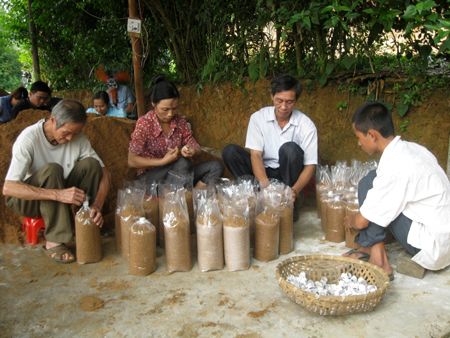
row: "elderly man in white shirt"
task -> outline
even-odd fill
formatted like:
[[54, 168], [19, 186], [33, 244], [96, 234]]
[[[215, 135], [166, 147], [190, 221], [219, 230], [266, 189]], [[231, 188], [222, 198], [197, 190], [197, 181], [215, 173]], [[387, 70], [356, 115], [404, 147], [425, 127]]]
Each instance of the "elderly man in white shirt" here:
[[356, 111], [352, 119], [354, 131], [358, 139], [358, 143], [369, 155], [382, 154], [377, 170], [371, 172], [361, 180], [358, 188], [360, 205], [360, 212], [354, 216], [346, 217], [344, 223], [346, 230], [361, 229], [354, 241], [362, 246], [356, 251], [347, 252], [344, 256], [360, 259], [366, 257], [368, 261], [381, 267], [393, 280], [393, 272], [388, 260], [384, 243], [388, 227], [398, 242], [413, 256], [412, 260], [429, 270], [438, 270], [450, 265], [450, 184], [448, 178], [432, 153], [421, 145], [401, 140], [400, 136], [395, 136], [391, 113], [382, 103], [372, 102], [363, 105]]
[[[269, 183], [269, 178], [276, 178], [292, 188], [294, 199], [310, 181], [318, 162], [317, 141], [317, 130], [313, 122], [304, 114], [294, 108], [302, 90], [300, 82], [292, 76], [284, 74], [276, 77], [271, 81], [271, 96], [275, 106], [262, 108], [251, 116], [248, 128], [245, 148], [249, 149], [250, 153], [241, 147], [233, 144], [226, 146], [222, 154], [224, 162], [235, 178], [246, 175], [254, 175], [264, 189]], [[294, 221], [299, 218], [295, 209]]]

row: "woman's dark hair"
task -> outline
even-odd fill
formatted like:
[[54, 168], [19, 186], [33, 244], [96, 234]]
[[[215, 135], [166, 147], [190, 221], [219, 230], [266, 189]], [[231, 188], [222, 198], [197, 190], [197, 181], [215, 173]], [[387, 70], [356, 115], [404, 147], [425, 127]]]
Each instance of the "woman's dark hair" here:
[[176, 86], [170, 81], [165, 81], [165, 74], [156, 74], [152, 79], [151, 87], [150, 92], [150, 99], [152, 103], [157, 104], [162, 100], [169, 99], [179, 98], [179, 92]]
[[28, 92], [26, 88], [22, 87], [18, 87], [11, 92], [9, 99], [10, 103], [11, 103], [12, 98], [15, 98], [17, 100], [23, 100], [28, 98]]
[[355, 125], [355, 129], [360, 132], [365, 136], [370, 129], [373, 129], [377, 131], [385, 138], [387, 138], [391, 136], [395, 136], [395, 132], [391, 113], [387, 107], [383, 103], [377, 102], [370, 102], [364, 104], [357, 109], [352, 118], [352, 121]]
[[93, 100], [100, 99], [102, 99], [109, 108], [110, 103], [109, 98], [109, 97], [108, 93], [105, 91], [98, 91], [94, 93]]
[[292, 90], [294, 90], [296, 94], [296, 98], [297, 100], [300, 96], [302, 91], [302, 87], [300, 82], [294, 77], [288, 74], [281, 74], [272, 79], [271, 82], [270, 91], [272, 96], [273, 96], [277, 93]]

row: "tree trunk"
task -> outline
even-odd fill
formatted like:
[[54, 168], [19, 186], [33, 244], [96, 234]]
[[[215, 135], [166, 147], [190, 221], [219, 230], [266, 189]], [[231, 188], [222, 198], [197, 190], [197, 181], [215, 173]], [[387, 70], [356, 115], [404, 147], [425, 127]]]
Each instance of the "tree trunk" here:
[[32, 10], [32, 6], [33, 0], [28, 0], [28, 6], [29, 26], [29, 30], [31, 42], [31, 48], [33, 67], [34, 72], [33, 77], [33, 81], [36, 81], [41, 80], [40, 73], [39, 57], [38, 53], [37, 38], [37, 34], [36, 27], [34, 23], [33, 15]]

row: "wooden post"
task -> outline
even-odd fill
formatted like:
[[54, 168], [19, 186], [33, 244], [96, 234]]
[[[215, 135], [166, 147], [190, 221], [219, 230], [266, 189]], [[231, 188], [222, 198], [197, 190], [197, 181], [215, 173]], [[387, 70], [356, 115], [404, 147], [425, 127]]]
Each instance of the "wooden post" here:
[[[141, 39], [137, 37], [131, 36], [132, 49], [133, 53], [134, 79], [135, 83], [136, 101], [138, 117], [140, 117], [146, 114], [144, 97], [143, 74], [141, 64]], [[136, 0], [129, 0], [129, 17], [133, 19], [137, 18], [138, 16], [136, 5]]]

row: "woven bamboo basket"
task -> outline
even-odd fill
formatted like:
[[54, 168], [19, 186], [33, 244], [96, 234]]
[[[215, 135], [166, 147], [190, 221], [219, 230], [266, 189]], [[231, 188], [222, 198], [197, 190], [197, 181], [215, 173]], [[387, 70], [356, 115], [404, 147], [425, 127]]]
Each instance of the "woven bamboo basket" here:
[[[318, 255], [308, 255], [289, 258], [279, 263], [276, 269], [276, 273], [279, 284], [288, 297], [309, 311], [321, 315], [345, 315], [355, 313], [372, 311], [380, 301], [389, 286], [389, 278], [386, 272], [377, 266], [360, 260], [340, 256]], [[342, 273], [350, 273], [355, 276], [364, 278], [368, 284], [377, 286], [377, 291], [365, 295], [347, 296], [323, 296], [309, 292], [303, 290], [286, 281], [287, 275], [297, 275], [304, 270], [307, 279], [311, 279], [315, 282], [324, 277], [328, 278], [328, 284], [338, 284], [338, 279]]]

